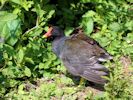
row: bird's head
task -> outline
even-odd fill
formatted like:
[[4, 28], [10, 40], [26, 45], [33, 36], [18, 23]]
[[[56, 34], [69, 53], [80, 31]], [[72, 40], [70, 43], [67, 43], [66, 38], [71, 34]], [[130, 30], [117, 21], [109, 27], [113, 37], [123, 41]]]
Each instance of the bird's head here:
[[47, 32], [43, 35], [43, 38], [54, 37], [61, 37], [65, 36], [64, 33], [64, 32], [60, 27], [56, 26], [49, 26], [49, 28]]

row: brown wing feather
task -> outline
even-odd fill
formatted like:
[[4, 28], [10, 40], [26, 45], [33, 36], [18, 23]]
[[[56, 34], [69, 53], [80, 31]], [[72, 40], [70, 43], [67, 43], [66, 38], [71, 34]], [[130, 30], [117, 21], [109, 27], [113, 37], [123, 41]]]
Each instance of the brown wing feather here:
[[104, 59], [101, 61], [105, 60], [104, 61], [113, 59], [112, 58], [112, 56], [111, 55], [107, 53], [107, 51], [100, 46], [98, 42], [84, 34], [83, 30], [81, 28], [77, 28], [73, 33], [74, 34], [70, 37], [73, 39], [83, 40], [84, 41], [88, 43], [88, 45], [92, 45], [93, 47], [92, 52], [93, 50], [93, 54], [101, 59]]

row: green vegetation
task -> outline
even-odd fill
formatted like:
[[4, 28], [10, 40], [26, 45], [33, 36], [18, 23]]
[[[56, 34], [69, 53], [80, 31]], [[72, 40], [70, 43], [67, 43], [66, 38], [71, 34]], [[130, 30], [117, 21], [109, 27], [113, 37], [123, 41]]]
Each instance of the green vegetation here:
[[[75, 100], [79, 99], [96, 100], [133, 100], [133, 60], [133, 1], [131, 0], [63, 0], [23, 0], [0, 0], [0, 99], [11, 100], [51, 100], [49, 99], [58, 100], [60, 99], [65, 100]], [[51, 51], [51, 43], [45, 41], [42, 36], [47, 29], [48, 24], [54, 24], [59, 26], [65, 29], [66, 36], [72, 32], [75, 27], [82, 26], [87, 34], [92, 37], [96, 40], [114, 57], [113, 62], [108, 62], [104, 64], [109, 68], [110, 72], [109, 77], [104, 77], [110, 81], [105, 86], [105, 91], [101, 92], [93, 89], [88, 86], [86, 87], [78, 87], [72, 80], [59, 60]]]

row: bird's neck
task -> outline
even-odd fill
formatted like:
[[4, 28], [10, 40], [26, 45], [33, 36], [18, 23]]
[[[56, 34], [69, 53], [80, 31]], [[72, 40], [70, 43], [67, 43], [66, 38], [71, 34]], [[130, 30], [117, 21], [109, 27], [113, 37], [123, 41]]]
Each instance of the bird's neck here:
[[57, 36], [59, 37], [54, 37], [53, 39], [53, 43], [55, 41], [57, 41], [65, 37], [66, 36]]
[[54, 38], [53, 42], [52, 43], [53, 52], [59, 57], [60, 53], [61, 50], [63, 45], [64, 45], [64, 41], [65, 41], [67, 37], [65, 36], [60, 36], [62, 37], [58, 37]]

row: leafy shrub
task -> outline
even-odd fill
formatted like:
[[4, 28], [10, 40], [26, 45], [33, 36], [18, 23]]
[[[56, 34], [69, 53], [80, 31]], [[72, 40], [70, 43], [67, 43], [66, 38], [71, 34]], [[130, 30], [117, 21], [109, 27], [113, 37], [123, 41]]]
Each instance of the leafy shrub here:
[[[1, 5], [0, 8], [0, 59], [0, 95], [3, 99], [5, 97], [17, 99], [20, 98], [24, 99], [28, 96], [31, 98], [39, 98], [39, 97], [48, 99], [52, 96], [54, 97], [58, 96], [63, 97], [63, 94], [68, 94], [70, 98], [76, 99], [77, 97], [78, 88], [66, 86], [73, 84], [72, 80], [69, 84], [70, 78], [64, 78], [64, 75], [61, 79], [55, 78], [56, 74], [59, 78], [61, 73], [66, 74], [64, 67], [56, 57], [51, 51], [51, 43], [47, 43], [44, 39], [41, 38], [44, 33], [47, 29], [48, 24], [54, 24], [59, 26], [65, 29], [66, 35], [69, 35], [76, 26], [82, 26], [87, 34], [88, 35], [96, 39], [108, 52], [114, 56], [114, 60], [113, 63], [109, 62], [106, 64], [110, 70], [110, 76], [105, 78], [109, 79], [109, 83], [105, 86], [105, 91], [102, 96], [94, 96], [95, 99], [117, 99], [115, 98], [124, 99], [132, 99], [133, 92], [133, 88], [131, 84], [133, 83], [132, 67], [133, 53], [133, 34], [132, 7], [132, 1], [128, 0], [107, 0], [103, 1], [99, 0], [67, 0], [63, 1], [59, 0], [54, 1], [48, 0], [0, 0]], [[25, 83], [26, 81], [33, 83], [38, 79], [43, 77], [49, 80], [54, 80], [54, 82], [49, 84], [45, 81], [44, 85], [40, 85], [41, 91], [38, 96], [34, 88], [30, 93], [24, 90], [26, 88]], [[58, 84], [65, 84], [66, 91], [58, 89]], [[90, 93], [86, 99], [92, 99], [93, 94]], [[124, 70], [129, 70], [127, 75]], [[127, 59], [128, 60], [125, 65], [124, 61]], [[58, 82], [56, 83], [59, 79], [64, 81]], [[125, 60], [121, 60], [120, 58], [124, 58]], [[75, 90], [72, 89], [76, 88]]]

